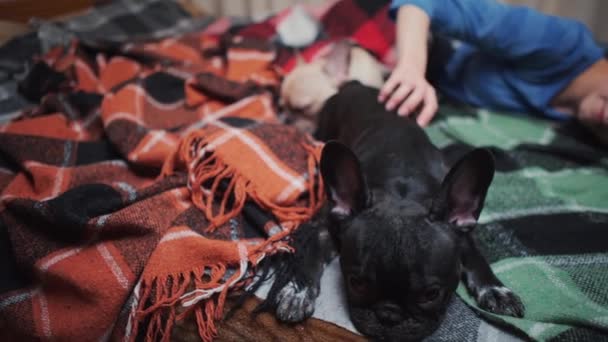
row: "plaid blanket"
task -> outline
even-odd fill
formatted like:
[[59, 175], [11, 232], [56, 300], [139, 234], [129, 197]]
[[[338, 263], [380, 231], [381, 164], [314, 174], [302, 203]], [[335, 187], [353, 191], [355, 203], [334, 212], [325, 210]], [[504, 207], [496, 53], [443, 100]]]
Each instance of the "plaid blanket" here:
[[[152, 1], [139, 4], [124, 2], [105, 7], [52, 29], [62, 29], [69, 34], [57, 43], [41, 41], [48, 27], [5, 46], [6, 84], [2, 115], [6, 123], [0, 126], [1, 195], [0, 218], [4, 259], [0, 307], [3, 339], [139, 339], [169, 339], [174, 324], [194, 315], [200, 337], [208, 341], [216, 334], [215, 321], [220, 318], [228, 292], [248, 285], [252, 271], [265, 255], [290, 248], [282, 239], [317, 210], [324, 193], [315, 170], [320, 146], [292, 128], [279, 125], [274, 105], [280, 73], [276, 66], [288, 68], [293, 56], [289, 49], [274, 49], [264, 28], [276, 24], [276, 17], [255, 25], [231, 28], [232, 20], [207, 21], [205, 30], [156, 42], [133, 35], [123, 45], [119, 30], [117, 36], [105, 33], [110, 27], [129, 28], [121, 23], [144, 22], [159, 15], [141, 13], [177, 4]], [[326, 22], [330, 40], [356, 33], [363, 41], [370, 31], [357, 28], [376, 14], [380, 22], [388, 22], [381, 5], [366, 9], [348, 0], [314, 13]], [[335, 25], [335, 14], [357, 13], [361, 21], [349, 29]], [[171, 26], [182, 11], [164, 11], [163, 15], [171, 16], [164, 27]], [[319, 42], [306, 53], [309, 59], [330, 41]], [[153, 24], [141, 35], [162, 36]], [[23, 76], [19, 61], [28, 60]]]
[[[0, 127], [0, 270], [0, 335], [3, 340], [28, 339], [71, 339], [168, 338], [174, 323], [194, 316], [200, 337], [211, 340], [227, 291], [248, 285], [254, 266], [266, 255], [289, 247], [280, 239], [314, 211], [322, 190], [312, 175], [319, 148], [309, 138], [278, 124], [274, 103], [281, 72], [276, 67], [289, 71], [294, 64], [293, 54], [276, 40], [276, 28], [289, 10], [261, 22], [243, 25], [230, 18], [198, 19], [200, 32], [153, 42], [141, 38], [166, 36], [159, 34], [187, 17], [175, 2], [147, 1], [135, 5], [129, 0], [96, 10], [109, 20], [78, 19], [96, 39], [87, 39], [69, 25], [59, 27], [80, 39], [78, 44], [62, 39], [61, 48], [41, 47], [44, 29], [6, 45], [0, 54], [0, 122], [12, 121]], [[451, 304], [446, 319], [430, 341], [531, 339], [559, 341], [606, 340], [608, 296], [606, 291], [607, 153], [575, 133], [577, 129], [556, 127], [547, 122], [444, 105], [437, 121], [427, 130], [435, 142], [455, 157], [471, 146], [493, 146], [499, 168], [476, 233], [498, 276], [522, 296], [528, 310], [524, 320], [497, 317], [479, 310], [461, 288]], [[334, 39], [349, 36], [389, 65], [394, 61], [394, 29], [386, 14], [386, 2], [363, 0], [340, 0], [309, 11], [320, 20], [324, 30], [318, 41], [301, 53], [312, 60]], [[150, 23], [159, 22], [137, 32], [137, 40], [124, 29], [129, 22]], [[103, 35], [96, 22], [116, 27], [118, 39]], [[45, 51], [44, 58], [32, 58], [33, 51]], [[493, 328], [495, 324], [509, 329], [514, 335]], [[261, 173], [272, 174], [270, 183]], [[24, 74], [23, 61], [30, 61]]]
[[193, 17], [175, 0], [166, 1], [160, 0], [143, 0], [137, 1], [121, 0], [112, 2], [106, 6], [93, 8], [84, 14], [63, 22], [33, 21], [34, 31], [24, 36], [12, 40], [0, 47], [0, 123], [11, 119], [19, 115], [22, 109], [35, 105], [37, 101], [30, 101], [17, 91], [16, 82], [20, 80], [27, 71], [32, 57], [48, 51], [58, 45], [68, 46], [74, 38], [93, 44], [97, 44], [103, 42], [124, 43], [171, 37], [207, 27], [215, 20], [210, 17]]
[[216, 332], [215, 321], [221, 317], [227, 293], [249, 284], [254, 267], [266, 256], [289, 248], [283, 238], [318, 209], [324, 194], [316, 168], [321, 148], [308, 136], [278, 122], [273, 98], [281, 76], [272, 62], [277, 54], [271, 46], [259, 40], [235, 38], [222, 39], [199, 32], [178, 38], [102, 48], [76, 41], [67, 46], [58, 46], [37, 59], [19, 86], [20, 92], [39, 105], [21, 112], [19, 118], [0, 126], [0, 229], [4, 246], [0, 325], [2, 339], [89, 340], [111, 338], [169, 340], [174, 323], [194, 315], [201, 339], [211, 340]]
[[446, 105], [440, 109], [440, 118], [427, 130], [433, 141], [455, 158], [474, 146], [486, 146], [492, 149], [496, 158], [497, 172], [488, 194], [476, 233], [483, 252], [492, 263], [493, 270], [502, 281], [520, 295], [526, 307], [526, 316], [521, 319], [494, 315], [479, 309], [463, 287], [459, 287], [457, 293], [479, 316], [474, 314], [457, 300], [453, 302], [443, 325], [430, 340], [486, 340], [490, 338], [487, 322], [494, 322], [512, 328], [530, 339], [544, 341], [608, 341], [608, 289], [605, 285], [608, 280], [608, 230], [608, 152], [588, 138], [588, 133], [571, 123], [558, 124], [512, 113], [500, 113]]

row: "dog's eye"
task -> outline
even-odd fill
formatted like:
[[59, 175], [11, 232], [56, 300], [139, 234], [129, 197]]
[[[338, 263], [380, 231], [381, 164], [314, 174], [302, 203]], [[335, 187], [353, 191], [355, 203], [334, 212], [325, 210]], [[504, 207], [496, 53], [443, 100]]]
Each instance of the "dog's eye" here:
[[354, 292], [358, 294], [360, 294], [366, 291], [367, 289], [367, 282], [364, 278], [357, 276], [353, 275], [349, 275], [347, 280], [349, 288]]
[[418, 301], [422, 304], [435, 302], [441, 295], [441, 289], [438, 287], [432, 287], [428, 289], [420, 296]]

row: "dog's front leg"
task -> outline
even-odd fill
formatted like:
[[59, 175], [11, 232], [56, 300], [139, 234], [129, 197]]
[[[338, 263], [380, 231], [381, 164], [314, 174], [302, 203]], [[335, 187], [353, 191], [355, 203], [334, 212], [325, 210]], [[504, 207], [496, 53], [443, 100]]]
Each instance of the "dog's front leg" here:
[[295, 249], [295, 253], [285, 256], [275, 273], [275, 280], [266, 300], [268, 305], [275, 310], [278, 319], [285, 322], [299, 322], [311, 316], [314, 312], [315, 302], [320, 290], [320, 280], [325, 267], [335, 254], [332, 241], [329, 235], [325, 220], [320, 217], [300, 226], [292, 238], [292, 244]]
[[476, 246], [472, 236], [467, 236], [464, 245], [463, 255], [464, 277], [465, 283], [468, 290], [481, 308], [493, 313], [518, 317], [523, 317], [525, 309], [523, 304], [518, 296], [503, 284], [496, 276], [485, 259]]

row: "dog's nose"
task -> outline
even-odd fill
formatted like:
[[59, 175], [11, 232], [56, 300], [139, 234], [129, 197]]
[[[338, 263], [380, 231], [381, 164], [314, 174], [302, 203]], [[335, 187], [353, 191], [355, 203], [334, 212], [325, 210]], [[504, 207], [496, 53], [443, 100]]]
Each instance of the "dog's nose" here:
[[395, 325], [403, 321], [403, 311], [398, 305], [390, 303], [385, 303], [376, 307], [376, 315], [378, 319], [382, 324], [387, 325]]

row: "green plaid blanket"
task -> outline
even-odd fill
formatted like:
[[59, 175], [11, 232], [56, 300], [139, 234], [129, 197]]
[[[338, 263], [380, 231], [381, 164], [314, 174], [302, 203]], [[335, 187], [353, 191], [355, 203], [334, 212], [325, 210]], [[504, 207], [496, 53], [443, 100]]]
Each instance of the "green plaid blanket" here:
[[[493, 315], [478, 308], [463, 286], [458, 289], [459, 296], [486, 320], [508, 327], [523, 337], [543, 341], [608, 341], [608, 151], [585, 139], [585, 132], [580, 132], [571, 124], [558, 124], [526, 116], [449, 106], [444, 106], [434, 124], [427, 129], [432, 141], [455, 157], [472, 147], [489, 146], [496, 156], [497, 172], [487, 197], [476, 233], [482, 250], [491, 263], [494, 271], [502, 281], [520, 295], [526, 306], [526, 316], [520, 319]], [[485, 340], [479, 334], [484, 323], [458, 304], [452, 304], [444, 326], [429, 340]]]

